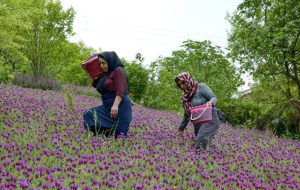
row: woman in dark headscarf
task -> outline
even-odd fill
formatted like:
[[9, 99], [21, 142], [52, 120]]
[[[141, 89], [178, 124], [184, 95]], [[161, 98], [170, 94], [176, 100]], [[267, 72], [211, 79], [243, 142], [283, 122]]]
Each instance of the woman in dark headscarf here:
[[104, 134], [105, 136], [114, 135], [116, 137], [121, 134], [126, 136], [129, 128], [129, 125], [132, 119], [132, 110], [131, 101], [128, 95], [128, 86], [127, 77], [124, 70], [124, 67], [119, 58], [115, 52], [104, 52], [99, 54], [99, 59], [100, 65], [104, 72], [102, 76], [94, 80], [93, 81], [93, 85], [101, 95], [102, 100], [103, 104], [99, 106], [90, 109], [84, 112], [83, 116], [84, 120], [84, 126], [87, 130], [91, 130], [95, 136], [99, 134]]
[[179, 132], [183, 132], [187, 125], [190, 119], [191, 114], [190, 109], [192, 107], [209, 103], [213, 104], [212, 115], [212, 119], [210, 122], [202, 123], [193, 123], [194, 126], [196, 150], [208, 149], [211, 142], [218, 129], [219, 125], [219, 119], [216, 108], [215, 108], [217, 100], [216, 96], [214, 94], [210, 88], [204, 83], [198, 83], [198, 81], [195, 81], [189, 73], [184, 72], [176, 75], [175, 81], [177, 85], [184, 93], [181, 99], [185, 111], [183, 119], [179, 127]]

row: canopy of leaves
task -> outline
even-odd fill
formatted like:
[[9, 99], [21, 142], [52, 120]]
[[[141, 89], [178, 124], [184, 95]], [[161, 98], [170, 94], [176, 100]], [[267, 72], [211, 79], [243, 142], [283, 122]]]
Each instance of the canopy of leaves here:
[[30, 23], [25, 19], [28, 15], [26, 11], [21, 7], [27, 6], [27, 2], [23, 1], [19, 2], [6, 0], [0, 0], [0, 21], [1, 19], [0, 26], [0, 61], [1, 69], [0, 73], [1, 79], [5, 79], [8, 74], [17, 70], [20, 69], [20, 65], [26, 63], [28, 60], [23, 51], [24, 45], [26, 39], [23, 34], [27, 32], [30, 27]]
[[7, 64], [11, 66], [10, 72], [18, 72], [30, 69], [36, 78], [45, 75], [47, 70], [56, 56], [57, 50], [63, 51], [62, 43], [73, 33], [73, 21], [75, 13], [72, 8], [65, 10], [64, 11], [60, 1], [46, 0], [24, 0], [14, 1], [0, 0], [0, 17], [1, 21], [0, 30], [0, 56], [3, 64]]
[[124, 62], [126, 72], [128, 79], [128, 90], [132, 99], [136, 102], [139, 103], [143, 103], [145, 95], [146, 90], [148, 85], [148, 71], [142, 64], [143, 58], [139, 57], [142, 54], [137, 54], [137, 60], [130, 62], [129, 62], [124, 59], [122, 59], [123, 64]]
[[149, 88], [147, 106], [153, 106], [159, 103], [153, 99], [159, 99], [161, 107], [174, 110], [178, 110], [181, 105], [180, 104], [181, 91], [176, 87], [175, 80], [176, 75], [183, 71], [188, 72], [193, 76], [193, 78], [201, 82], [207, 83], [217, 96], [221, 105], [223, 101], [230, 98], [237, 88], [242, 82], [239, 75], [236, 71], [236, 68], [228, 61], [219, 47], [215, 47], [208, 41], [201, 41], [203, 42], [189, 40], [184, 42], [183, 41], [182, 49], [173, 52], [171, 57], [162, 58], [151, 64], [151, 86], [157, 89], [158, 93], [154, 95], [155, 89], [150, 89]]
[[300, 118], [300, 84], [299, 75], [300, 53], [299, 55], [300, 45], [299, 41], [300, 35], [300, 1], [296, 0], [266, 0], [262, 1], [250, 0], [244, 0], [238, 7], [234, 14], [228, 18], [232, 26], [232, 30], [229, 36], [229, 40], [230, 56], [241, 64], [241, 68], [245, 71], [252, 73], [256, 82], [255, 89], [257, 89], [256, 93], [251, 95], [258, 103], [262, 99], [266, 100], [262, 108], [263, 113], [270, 116], [293, 120], [297, 123]]

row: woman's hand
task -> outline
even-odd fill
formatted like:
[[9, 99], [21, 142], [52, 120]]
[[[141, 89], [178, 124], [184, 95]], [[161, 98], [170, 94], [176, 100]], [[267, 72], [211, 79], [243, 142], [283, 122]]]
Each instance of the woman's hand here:
[[111, 108], [111, 116], [112, 118], [116, 118], [118, 114], [118, 106], [117, 105], [113, 105]]
[[179, 136], [183, 136], [184, 132], [184, 128], [179, 127], [178, 132], [179, 132]]
[[113, 106], [111, 108], [111, 117], [113, 118], [117, 117], [118, 113], [118, 108], [120, 103], [122, 99], [122, 97], [118, 95], [116, 95], [116, 97], [114, 101]]
[[214, 106], [211, 100], [206, 103], [209, 105], [210, 105]]

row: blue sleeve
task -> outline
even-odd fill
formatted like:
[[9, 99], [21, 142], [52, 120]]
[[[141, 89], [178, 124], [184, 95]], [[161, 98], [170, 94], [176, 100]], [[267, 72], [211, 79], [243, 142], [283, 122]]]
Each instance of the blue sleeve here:
[[186, 128], [188, 124], [190, 119], [190, 115], [185, 112], [184, 115], [184, 116], [180, 125], [179, 128], [185, 129]]
[[207, 99], [208, 100], [212, 102], [213, 106], [216, 106], [217, 102], [217, 98], [210, 88], [205, 84], [203, 82], [201, 85], [202, 91], [201, 91], [202, 93]]

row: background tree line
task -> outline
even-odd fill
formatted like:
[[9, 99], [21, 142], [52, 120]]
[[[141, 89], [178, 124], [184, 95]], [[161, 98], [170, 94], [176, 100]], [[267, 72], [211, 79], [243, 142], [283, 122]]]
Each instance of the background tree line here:
[[[228, 47], [226, 53], [219, 47], [208, 41], [197, 41], [185, 40], [179, 50], [174, 50], [170, 57], [160, 57], [147, 68], [143, 66], [144, 59], [140, 53], [136, 53], [136, 59], [129, 61], [122, 57], [129, 80], [129, 90], [134, 101], [145, 106], [158, 109], [165, 109], [182, 113], [182, 107], [180, 102], [181, 92], [177, 89], [174, 79], [179, 72], [186, 71], [191, 73], [195, 79], [208, 84], [218, 97], [218, 107], [225, 111], [227, 121], [235, 126], [254, 127], [261, 129], [272, 128], [277, 135], [299, 138], [300, 130], [300, 87], [299, 70], [300, 2], [296, 0], [244, 0], [232, 15], [226, 16], [232, 27], [228, 37]], [[64, 83], [72, 83], [86, 86], [90, 85], [79, 63], [93, 53], [101, 51], [88, 47], [83, 42], [73, 43], [67, 39], [73, 35], [73, 22], [75, 13], [72, 8], [64, 10], [60, 1], [46, 0], [0, 0], [0, 82], [11, 82], [46, 89], [53, 88], [53, 84]], [[239, 86], [243, 84], [240, 73], [248, 72], [253, 77], [254, 83], [251, 87], [251, 94], [246, 98], [232, 98]], [[239, 69], [234, 65], [240, 65]]]

